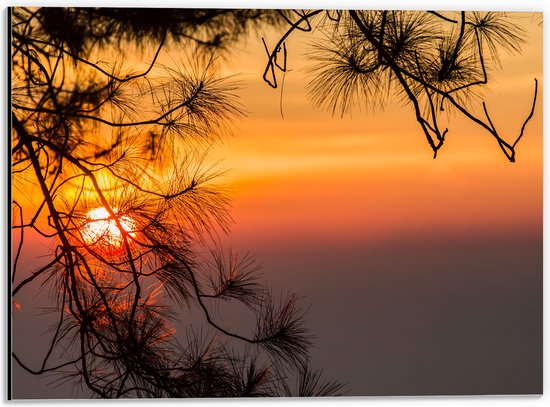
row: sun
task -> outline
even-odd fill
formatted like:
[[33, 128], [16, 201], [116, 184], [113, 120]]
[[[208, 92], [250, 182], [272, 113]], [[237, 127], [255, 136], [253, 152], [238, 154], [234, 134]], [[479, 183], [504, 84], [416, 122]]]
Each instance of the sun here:
[[[123, 233], [115, 220], [104, 207], [99, 207], [91, 210], [87, 213], [85, 222], [81, 228], [82, 237], [85, 243], [89, 246], [99, 246], [104, 248], [119, 249], [123, 246], [124, 242]], [[122, 229], [129, 237], [134, 238], [136, 234], [135, 231], [135, 222], [127, 215], [117, 217]], [[115, 215], [117, 212], [116, 208], [112, 208]]]

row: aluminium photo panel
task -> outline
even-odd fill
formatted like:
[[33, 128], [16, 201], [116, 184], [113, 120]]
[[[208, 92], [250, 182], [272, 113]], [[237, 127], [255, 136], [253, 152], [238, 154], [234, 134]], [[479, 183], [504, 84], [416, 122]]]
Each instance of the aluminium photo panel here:
[[542, 191], [542, 59], [543, 12], [465, 11], [25, 7], [9, 8], [11, 172], [10, 321], [9, 399], [309, 397], [542, 394]]

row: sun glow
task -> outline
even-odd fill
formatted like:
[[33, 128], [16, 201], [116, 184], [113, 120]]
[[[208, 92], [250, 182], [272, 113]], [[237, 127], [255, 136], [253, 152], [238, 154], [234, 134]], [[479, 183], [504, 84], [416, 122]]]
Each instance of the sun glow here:
[[[92, 246], [99, 246], [107, 248], [118, 249], [122, 247], [124, 242], [123, 232], [127, 233], [128, 238], [135, 238], [135, 223], [129, 216], [121, 216], [117, 218], [122, 229], [120, 229], [115, 220], [104, 207], [93, 209], [86, 214], [86, 220], [81, 229], [82, 238], [87, 245]], [[117, 210], [113, 207], [113, 211], [116, 215]]]

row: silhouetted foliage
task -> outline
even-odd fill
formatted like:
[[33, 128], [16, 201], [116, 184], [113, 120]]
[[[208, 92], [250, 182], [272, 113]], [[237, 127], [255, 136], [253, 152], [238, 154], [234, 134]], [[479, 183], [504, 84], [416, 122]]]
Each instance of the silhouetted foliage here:
[[279, 87], [278, 72], [287, 72], [287, 53], [286, 40], [295, 31], [320, 31], [324, 36], [323, 40], [315, 42], [308, 56], [315, 61], [308, 69], [311, 79], [308, 86], [309, 94], [314, 105], [326, 108], [334, 114], [339, 112], [343, 115], [354, 106], [381, 107], [393, 96], [412, 106], [417, 120], [435, 157], [444, 144], [449, 129], [441, 126], [442, 116], [457, 113], [475, 123], [492, 136], [509, 161], [514, 162], [516, 158], [516, 146], [523, 137], [525, 128], [534, 113], [538, 88], [536, 78], [532, 104], [517, 136], [502, 136], [494, 124], [480, 93], [488, 82], [488, 73], [491, 64], [499, 64], [500, 53], [520, 53], [525, 33], [503, 12], [463, 12], [403, 11], [313, 10], [309, 11], [296, 11], [285, 18], [289, 27], [271, 51], [266, 45], [268, 60], [263, 79], [273, 88]]
[[[98, 397], [206, 397], [294, 395], [323, 396], [341, 393], [342, 385], [322, 382], [307, 366], [310, 338], [295, 296], [282, 297], [278, 302], [257, 278], [258, 266], [250, 256], [242, 256], [214, 245], [209, 259], [202, 256], [197, 249], [228, 228], [227, 196], [213, 181], [220, 171], [208, 160], [208, 148], [226, 130], [228, 122], [242, 114], [235, 98], [236, 83], [230, 78], [220, 78], [216, 71], [215, 54], [260, 24], [284, 25], [283, 15], [275, 11], [66, 8], [12, 8], [12, 123], [13, 231], [20, 236], [12, 268], [13, 300], [23, 290], [50, 289], [58, 321], [49, 334], [49, 348], [38, 367], [28, 366], [23, 355], [13, 353], [14, 360], [32, 375], [59, 373], [59, 380], [79, 380]], [[256, 328], [248, 337], [218, 323], [212, 309], [224, 300], [242, 302], [256, 317]], [[45, 265], [33, 271], [18, 268], [26, 235], [37, 232], [52, 246], [52, 253]], [[186, 340], [179, 343], [170, 323], [192, 309], [199, 309], [210, 330], [205, 333], [188, 328]], [[158, 64], [159, 55], [169, 43], [192, 55], [191, 61], [168, 67]], [[140, 48], [147, 67], [136, 73], [124, 62], [126, 46]], [[286, 382], [297, 379], [296, 389]], [[239, 352], [236, 343], [248, 346]]]

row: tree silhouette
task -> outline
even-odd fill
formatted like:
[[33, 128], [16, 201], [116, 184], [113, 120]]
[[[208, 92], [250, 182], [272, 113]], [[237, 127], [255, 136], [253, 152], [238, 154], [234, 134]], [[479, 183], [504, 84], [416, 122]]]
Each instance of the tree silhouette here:
[[[15, 308], [21, 292], [48, 289], [52, 294], [57, 323], [48, 334], [48, 350], [37, 367], [27, 364], [25, 355], [11, 353], [15, 362], [32, 375], [59, 374], [62, 380], [80, 381], [97, 397], [205, 397], [297, 395], [321, 396], [341, 393], [341, 384], [321, 382], [319, 373], [308, 368], [308, 349], [311, 342], [295, 294], [276, 299], [257, 277], [258, 266], [252, 257], [236, 254], [216, 243], [218, 234], [228, 229], [228, 197], [213, 181], [220, 171], [208, 158], [208, 149], [226, 130], [231, 120], [241, 114], [235, 95], [237, 85], [232, 78], [220, 78], [216, 71], [216, 55], [246, 33], [264, 24], [281, 26], [285, 19], [276, 11], [65, 8], [23, 8], [11, 8], [12, 40], [12, 89], [11, 93], [13, 213], [14, 257], [12, 267], [12, 294]], [[241, 334], [217, 321], [214, 310], [223, 301], [242, 302], [257, 320], [250, 334]], [[25, 239], [34, 232], [52, 245], [51, 257], [35, 270], [22, 270], [20, 265]], [[192, 308], [199, 310], [210, 331], [188, 329], [185, 342], [175, 337], [171, 320], [180, 318]], [[159, 56], [170, 42], [193, 56], [187, 62], [168, 67], [158, 64]], [[126, 47], [137, 47], [149, 65], [135, 72], [123, 58]], [[212, 246], [209, 259], [198, 249], [206, 245]], [[39, 199], [27, 198], [31, 189]]]
[[516, 148], [535, 109], [538, 85], [535, 78], [532, 105], [516, 136], [502, 136], [494, 124], [482, 95], [483, 88], [488, 82], [488, 73], [491, 64], [498, 64], [501, 52], [520, 53], [524, 32], [503, 12], [474, 12], [398, 11], [316, 10], [295, 12], [283, 16], [289, 27], [271, 51], [265, 43], [268, 59], [263, 78], [273, 88], [278, 88], [278, 72], [287, 72], [287, 55], [286, 40], [295, 31], [322, 31], [324, 39], [313, 44], [313, 50], [308, 56], [315, 61], [308, 69], [311, 79], [308, 86], [309, 95], [315, 105], [327, 108], [333, 113], [346, 113], [354, 105], [381, 107], [392, 96], [403, 100], [413, 108], [416, 119], [436, 159], [438, 151], [443, 147], [449, 129], [441, 126], [442, 116], [457, 113], [478, 125], [494, 139], [508, 160], [512, 162], [516, 161]]

